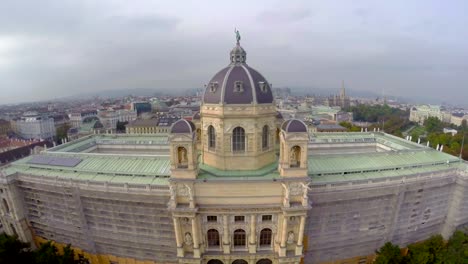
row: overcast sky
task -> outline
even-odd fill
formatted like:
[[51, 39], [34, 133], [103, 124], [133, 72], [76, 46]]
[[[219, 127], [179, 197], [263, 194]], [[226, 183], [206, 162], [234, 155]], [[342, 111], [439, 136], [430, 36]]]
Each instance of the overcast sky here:
[[40, 0], [1, 0], [0, 8], [0, 104], [56, 98], [101, 90], [134, 88], [179, 89], [202, 87], [218, 70], [229, 63], [228, 53], [235, 43], [234, 27], [239, 28], [242, 38], [241, 44], [248, 53], [247, 63], [260, 71], [276, 87], [310, 87], [338, 89], [342, 79], [350, 89], [410, 97], [433, 97], [447, 102], [468, 103], [468, 1], [427, 1], [387, 1], [283, 1], [168, 1]]

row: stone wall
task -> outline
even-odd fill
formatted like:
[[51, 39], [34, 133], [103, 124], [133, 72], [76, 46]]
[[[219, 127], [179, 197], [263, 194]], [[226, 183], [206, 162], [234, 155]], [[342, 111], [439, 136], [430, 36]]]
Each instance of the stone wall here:
[[433, 235], [442, 233], [448, 238], [456, 228], [468, 223], [468, 201], [468, 187], [465, 174], [460, 173], [457, 169], [451, 169], [443, 172], [420, 175], [411, 179], [403, 177], [395, 180], [375, 183], [370, 182], [358, 184], [334, 184], [312, 186], [309, 196], [313, 208], [309, 211], [307, 228], [308, 248], [305, 253], [305, 259], [312, 263], [327, 262], [359, 256], [371, 255], [387, 241], [403, 246], [426, 239]]

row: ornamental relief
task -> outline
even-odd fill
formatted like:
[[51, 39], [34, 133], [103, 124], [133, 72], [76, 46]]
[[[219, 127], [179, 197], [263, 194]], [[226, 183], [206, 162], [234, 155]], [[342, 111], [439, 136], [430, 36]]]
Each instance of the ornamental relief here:
[[242, 224], [231, 224], [229, 227], [230, 233], [233, 233], [235, 230], [240, 229], [244, 230], [245, 232], [250, 233], [250, 226], [246, 223]]
[[222, 226], [223, 225], [218, 225], [213, 223], [211, 224], [205, 224], [203, 228], [204, 229], [204, 233], [206, 233], [208, 230], [213, 229], [217, 230], [220, 233], [218, 234], [222, 234], [224, 230]]
[[192, 199], [193, 197], [193, 191], [191, 187], [189, 185], [185, 184], [177, 184], [176, 190], [177, 196], [185, 197], [189, 197], [189, 199]]
[[276, 224], [268, 223], [266, 224], [260, 224], [256, 226], [256, 232], [258, 233], [262, 232], [260, 231], [266, 228], [271, 229], [273, 233], [277, 233], [277, 231], [278, 229]]
[[245, 133], [245, 134], [249, 134], [249, 131], [253, 131], [255, 126], [254, 124], [248, 124], [234, 123], [236, 124], [226, 125], [224, 131], [226, 133], [232, 133], [233, 129], [237, 127], [242, 127], [244, 129]]
[[203, 130], [206, 131], [208, 130], [208, 128], [210, 125], [214, 127], [216, 131], [217, 130], [220, 130], [221, 128], [221, 124], [217, 122], [204, 122], [202, 128], [203, 126]]
[[300, 195], [302, 194], [303, 190], [302, 191], [303, 187], [302, 189], [302, 183], [296, 182], [289, 184], [290, 194], [291, 195], [295, 196]]
[[217, 213], [221, 214], [226, 213], [232, 214], [230, 213], [245, 214], [253, 214], [251, 213], [260, 214], [267, 214], [282, 213], [281, 207], [277, 206], [279, 207], [263, 208], [231, 208], [209, 208], [209, 210], [205, 210], [202, 208], [200, 208], [200, 213], [208, 213], [213, 214]]

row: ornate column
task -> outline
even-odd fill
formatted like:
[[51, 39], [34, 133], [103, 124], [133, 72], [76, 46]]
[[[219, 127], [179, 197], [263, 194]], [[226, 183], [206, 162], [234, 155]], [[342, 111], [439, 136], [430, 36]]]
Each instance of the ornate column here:
[[306, 216], [301, 216], [299, 230], [298, 238], [297, 242], [296, 251], [296, 255], [302, 255], [303, 249], [303, 240], [304, 236], [305, 224]]
[[173, 217], [173, 218], [175, 233], [177, 248], [177, 256], [180, 257], [184, 257], [184, 251], [182, 243], [182, 237], [180, 229], [180, 221], [178, 217]]
[[195, 215], [192, 219], [192, 230], [193, 242], [194, 258], [200, 258], [199, 240], [198, 233], [198, 228], [196, 218], [196, 216]]
[[223, 251], [225, 254], [229, 254], [230, 253], [230, 249], [229, 232], [228, 219], [228, 215], [223, 215]]
[[250, 227], [249, 246], [249, 253], [255, 253], [256, 251], [256, 244], [257, 246], [256, 239], [256, 215], [254, 214], [252, 214], [250, 218]]
[[281, 237], [280, 246], [279, 256], [281, 257], [286, 256], [286, 245], [287, 237], [288, 221], [288, 217], [284, 215], [283, 218], [282, 229], [282, 233]]

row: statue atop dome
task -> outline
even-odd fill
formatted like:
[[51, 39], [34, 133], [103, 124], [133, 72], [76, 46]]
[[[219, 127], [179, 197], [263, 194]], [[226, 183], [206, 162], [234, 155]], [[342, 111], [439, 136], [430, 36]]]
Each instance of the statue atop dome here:
[[240, 43], [241, 38], [239, 30], [237, 30], [236, 27], [234, 32], [236, 35], [236, 39], [238, 46]]

